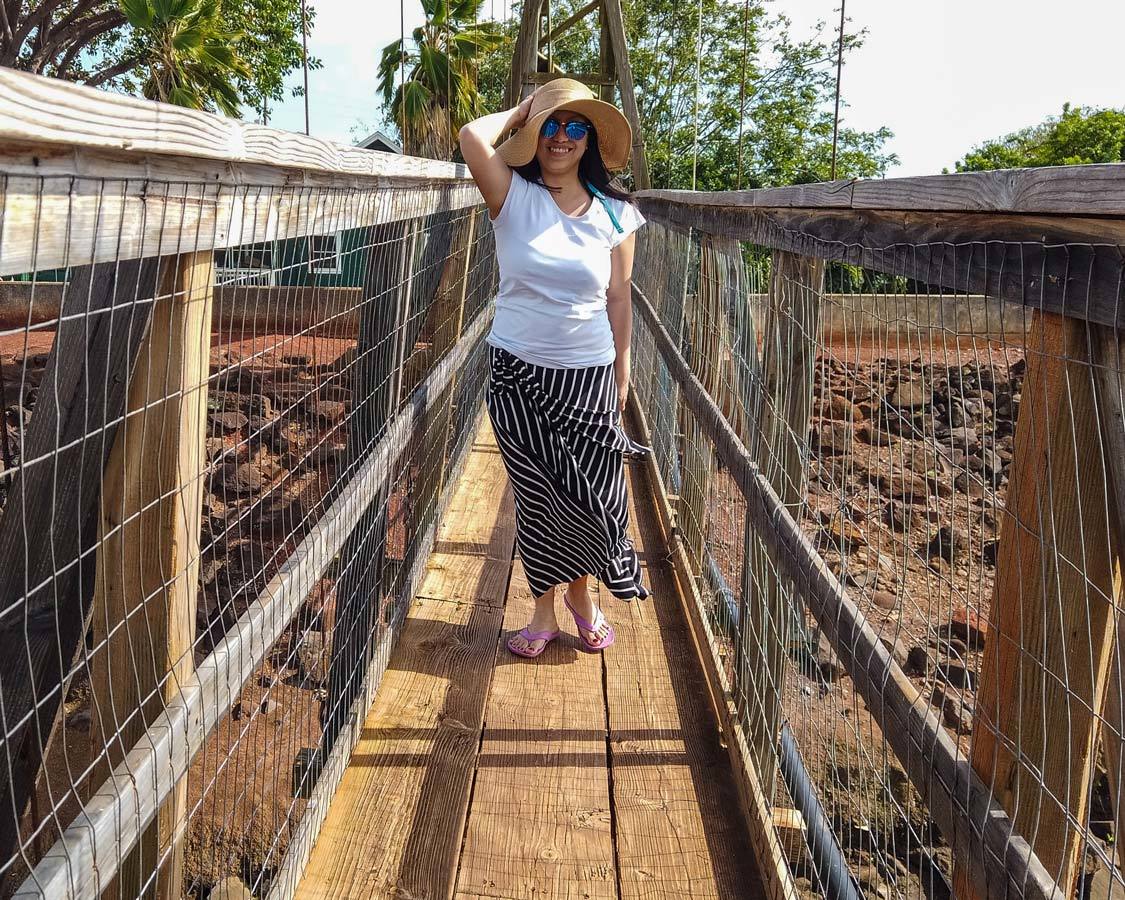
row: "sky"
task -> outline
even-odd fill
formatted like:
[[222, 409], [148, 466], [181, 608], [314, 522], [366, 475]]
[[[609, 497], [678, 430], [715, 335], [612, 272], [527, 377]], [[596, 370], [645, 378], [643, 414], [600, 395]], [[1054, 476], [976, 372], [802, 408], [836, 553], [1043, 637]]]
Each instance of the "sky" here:
[[[847, 0], [849, 30], [866, 28], [865, 45], [845, 58], [842, 82], [845, 124], [866, 130], [886, 125], [896, 134], [887, 147], [900, 158], [890, 177], [939, 173], [980, 142], [1040, 122], [1045, 116], [1058, 113], [1064, 104], [1125, 107], [1125, 81], [1121, 76], [1121, 36], [1125, 31], [1125, 3], [1115, 0], [886, 0]], [[351, 144], [377, 124], [376, 69], [379, 50], [399, 36], [399, 6], [404, 6], [407, 33], [423, 21], [419, 0], [311, 0], [317, 11], [309, 52], [324, 60], [324, 69], [310, 73], [311, 134]], [[810, 34], [819, 20], [830, 21], [826, 33], [835, 31], [840, 0], [771, 0], [772, 8], [791, 17], [796, 37]], [[271, 112], [270, 126], [297, 131], [304, 130], [304, 108], [301, 99], [290, 99]], [[509, 0], [485, 0], [485, 11], [503, 15]]]

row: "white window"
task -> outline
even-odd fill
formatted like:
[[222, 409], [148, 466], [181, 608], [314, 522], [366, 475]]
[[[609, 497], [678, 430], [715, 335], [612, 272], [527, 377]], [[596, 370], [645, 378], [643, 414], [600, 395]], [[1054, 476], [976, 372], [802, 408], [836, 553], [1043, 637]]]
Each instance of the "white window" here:
[[309, 271], [318, 274], [339, 274], [341, 270], [341, 259], [340, 238], [339, 234], [331, 234], [327, 235], [314, 235], [309, 238]]
[[217, 285], [271, 285], [275, 283], [274, 247], [272, 243], [257, 244], [217, 249], [215, 253], [215, 280]]

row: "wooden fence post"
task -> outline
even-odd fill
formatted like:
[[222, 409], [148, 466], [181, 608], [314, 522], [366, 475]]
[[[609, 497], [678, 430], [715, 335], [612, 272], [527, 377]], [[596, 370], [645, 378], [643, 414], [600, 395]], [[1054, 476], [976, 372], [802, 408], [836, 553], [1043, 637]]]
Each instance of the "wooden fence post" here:
[[[999, 547], [996, 578], [973, 727], [971, 766], [1011, 817], [1016, 832], [1027, 837], [1046, 870], [1054, 875], [1065, 896], [1072, 896], [1080, 869], [1079, 855], [1085, 818], [1098, 736], [1096, 715], [1105, 700], [1113, 643], [1115, 599], [1120, 597], [1120, 578], [1107, 519], [1107, 478], [1097, 420], [1086, 322], [1037, 312], [1026, 346], [1027, 370], [1016, 429], [1014, 453]], [[962, 864], [955, 872], [955, 894], [962, 898], [977, 898]]]
[[[772, 252], [768, 307], [762, 357], [762, 381], [755, 409], [747, 410], [750, 422], [755, 422], [756, 441], [748, 449], [782, 502], [799, 522], [806, 489], [807, 439], [810, 420], [824, 274], [824, 262], [782, 251]], [[743, 593], [747, 617], [742, 628], [740, 711], [750, 733], [749, 745], [766, 795], [772, 800], [778, 769], [778, 741], [791, 621], [794, 617], [792, 592], [780, 579], [760, 540], [754, 540], [748, 524], [746, 536]]]
[[[1115, 535], [1115, 545], [1118, 555], [1118, 568], [1122, 567], [1121, 553], [1125, 553], [1125, 336], [1107, 326], [1091, 326], [1096, 402], [1111, 490], [1109, 496], [1110, 526]], [[1119, 866], [1125, 868], [1125, 794], [1122, 781], [1125, 776], [1125, 666], [1125, 623], [1119, 594], [1116, 601], [1114, 642], [1110, 666], [1110, 680], [1104, 703], [1102, 736], [1107, 773], [1114, 812], [1114, 833]]]
[[[474, 209], [467, 214], [467, 221], [461, 222], [453, 245], [455, 249], [450, 262], [450, 270], [455, 274], [459, 273], [459, 279], [440, 291], [439, 300], [435, 303], [438, 319], [433, 344], [435, 361], [439, 359], [457, 343], [463, 331], [466, 302], [474, 253], [477, 218], [481, 213]], [[440, 466], [434, 496], [440, 498], [446, 482], [451, 423], [454, 403], [460, 379], [456, 374], [451, 381], [446, 401], [442, 404], [438, 419], [437, 434], [443, 448], [437, 461]]]
[[[104, 751], [103, 767], [116, 767], [194, 669], [193, 645], [195, 637], [206, 434], [214, 253], [205, 251], [164, 259], [148, 333], [139, 350], [128, 393], [126, 422], [118, 431], [103, 478], [94, 608], [95, 650], [91, 653], [96, 752]], [[175, 836], [186, 826], [186, 779], [180, 783], [121, 870], [116, 884], [123, 896], [138, 896], [162, 855], [170, 853], [156, 880], [156, 896], [177, 900], [182, 896], [183, 838]]]
[[[149, 321], [150, 304], [133, 300], [154, 296], [157, 260], [149, 259], [76, 267], [62, 294], [58, 327], [31, 420], [23, 436], [23, 459], [45, 461], [17, 469], [0, 522], [0, 603], [6, 611], [0, 623], [0, 677], [6, 722], [17, 724], [6, 737], [8, 765], [0, 768], [0, 859], [9, 859], [18, 852], [20, 824], [58, 732], [63, 700], [88, 628], [94, 586], [92, 566], [73, 563], [93, 550], [98, 534], [98, 487], [118, 425], [125, 408], [127, 386], [139, 343]], [[25, 521], [45, 534], [35, 523], [64, 522], [66, 527], [50, 529], [50, 538], [35, 540], [25, 529]]]
[[[681, 403], [679, 411], [680, 430], [682, 437], [682, 480], [677, 507], [677, 520], [697, 576], [705, 570], [706, 525], [711, 483], [714, 466], [712, 448], [686, 405]], [[688, 336], [688, 360], [693, 372], [714, 397], [718, 387], [716, 360], [719, 348], [717, 312], [720, 304], [720, 267], [715, 246], [710, 235], [703, 233], [700, 242], [699, 276], [695, 292], [685, 297], [684, 326]]]

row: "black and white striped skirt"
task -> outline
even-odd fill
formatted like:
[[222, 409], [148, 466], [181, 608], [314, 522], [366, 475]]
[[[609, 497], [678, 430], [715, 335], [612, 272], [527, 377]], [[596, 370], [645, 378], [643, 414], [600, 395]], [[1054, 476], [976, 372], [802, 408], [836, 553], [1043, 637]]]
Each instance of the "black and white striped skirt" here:
[[635, 549], [628, 535], [628, 502], [623, 464], [624, 453], [645, 454], [650, 449], [629, 439], [621, 427], [613, 365], [568, 369], [557, 369], [530, 364], [505, 350], [489, 345], [490, 372], [487, 409], [513, 489], [516, 507], [517, 545], [532, 594], [538, 598], [557, 584], [564, 584], [584, 575], [594, 575], [618, 598], [647, 597]]

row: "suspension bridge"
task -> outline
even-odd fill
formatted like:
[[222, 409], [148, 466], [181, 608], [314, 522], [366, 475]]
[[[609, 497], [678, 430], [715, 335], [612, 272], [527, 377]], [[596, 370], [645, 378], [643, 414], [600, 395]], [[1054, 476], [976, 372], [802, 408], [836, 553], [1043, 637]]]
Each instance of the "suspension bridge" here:
[[[1121, 549], [1125, 544], [1125, 166], [1103, 165], [820, 184], [727, 193], [649, 190], [639, 128], [632, 162], [642, 212], [634, 279], [633, 379], [625, 426], [652, 454], [627, 461], [631, 529], [653, 597], [629, 603], [598, 595], [619, 635], [612, 651], [586, 655], [572, 635], [529, 664], [503, 648], [532, 606], [514, 542], [514, 504], [483, 406], [486, 335], [498, 276], [487, 214], [464, 166], [358, 149], [0, 69], [0, 894], [15, 897], [271, 898], [1091, 898], [1123, 895]], [[600, 73], [584, 73], [638, 122], [617, 0], [595, 3], [605, 44]], [[526, 10], [509, 93], [518, 96], [554, 75], [541, 41], [561, 28]]]

